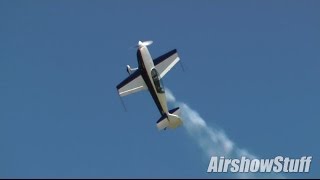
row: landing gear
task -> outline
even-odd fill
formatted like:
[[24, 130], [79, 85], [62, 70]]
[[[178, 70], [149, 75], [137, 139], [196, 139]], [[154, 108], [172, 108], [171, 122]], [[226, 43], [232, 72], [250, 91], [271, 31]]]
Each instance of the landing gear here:
[[131, 68], [128, 64], [126, 69], [129, 75], [131, 74], [139, 68]]

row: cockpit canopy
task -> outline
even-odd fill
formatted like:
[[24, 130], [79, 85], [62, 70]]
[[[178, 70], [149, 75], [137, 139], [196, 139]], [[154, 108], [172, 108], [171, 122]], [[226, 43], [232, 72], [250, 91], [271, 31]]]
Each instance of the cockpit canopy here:
[[165, 92], [163, 83], [159, 76], [159, 75], [156, 69], [155, 68], [151, 70], [151, 75], [156, 88], [156, 91], [159, 93], [163, 93]]

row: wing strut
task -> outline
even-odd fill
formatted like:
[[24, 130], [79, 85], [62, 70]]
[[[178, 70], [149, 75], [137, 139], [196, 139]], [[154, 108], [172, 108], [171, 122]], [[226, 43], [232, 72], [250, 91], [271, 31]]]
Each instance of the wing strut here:
[[180, 59], [179, 63], [181, 66], [183, 72], [185, 72], [185, 70], [181, 60]]
[[118, 92], [118, 94], [119, 98], [123, 107], [125, 112], [127, 112], [127, 111], [126, 107], [122, 98], [119, 94]]

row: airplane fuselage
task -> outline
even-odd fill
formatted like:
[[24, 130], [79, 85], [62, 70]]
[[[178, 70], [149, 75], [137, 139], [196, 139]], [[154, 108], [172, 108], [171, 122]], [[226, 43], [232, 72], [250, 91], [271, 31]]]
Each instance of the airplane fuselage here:
[[138, 47], [137, 54], [138, 68], [131, 69], [129, 65], [127, 65], [127, 71], [130, 75], [116, 86], [118, 93], [121, 97], [138, 92], [142, 90], [149, 90], [150, 94], [152, 97], [161, 115], [159, 119], [155, 122], [158, 130], [165, 130], [168, 128], [174, 129], [178, 127], [183, 124], [182, 118], [180, 117], [181, 113], [179, 106], [169, 110], [168, 111], [166, 96], [164, 87], [162, 83], [162, 79], [170, 70], [174, 65], [178, 63], [180, 59], [176, 49], [174, 49], [154, 59], [152, 59], [147, 47], [149, 45], [154, 41], [145, 41], [143, 42], [139, 41], [137, 47]]
[[160, 77], [154, 65], [153, 60], [146, 46], [142, 46], [138, 48], [137, 53], [137, 58], [139, 66], [139, 69], [152, 97], [161, 115], [167, 114], [168, 110], [167, 103], [163, 85], [162, 84]]

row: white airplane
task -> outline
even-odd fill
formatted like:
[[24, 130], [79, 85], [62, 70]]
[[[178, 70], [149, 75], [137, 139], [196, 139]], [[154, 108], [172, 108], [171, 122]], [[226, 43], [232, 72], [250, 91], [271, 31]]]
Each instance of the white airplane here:
[[150, 93], [161, 114], [161, 118], [157, 122], [157, 128], [160, 130], [164, 130], [168, 128], [176, 128], [183, 123], [180, 117], [180, 111], [179, 107], [175, 108], [171, 110], [168, 110], [164, 87], [162, 83], [162, 79], [165, 75], [180, 59], [176, 49], [172, 50], [165, 54], [153, 60], [148, 50], [147, 46], [152, 44], [154, 41], [147, 41], [143, 42], [139, 41], [137, 47], [138, 48], [137, 52], [138, 68], [131, 68], [127, 64], [127, 72], [129, 73], [129, 77], [128, 77], [119, 84], [117, 85], [117, 89], [120, 96], [125, 96], [143, 90], [149, 90]]

